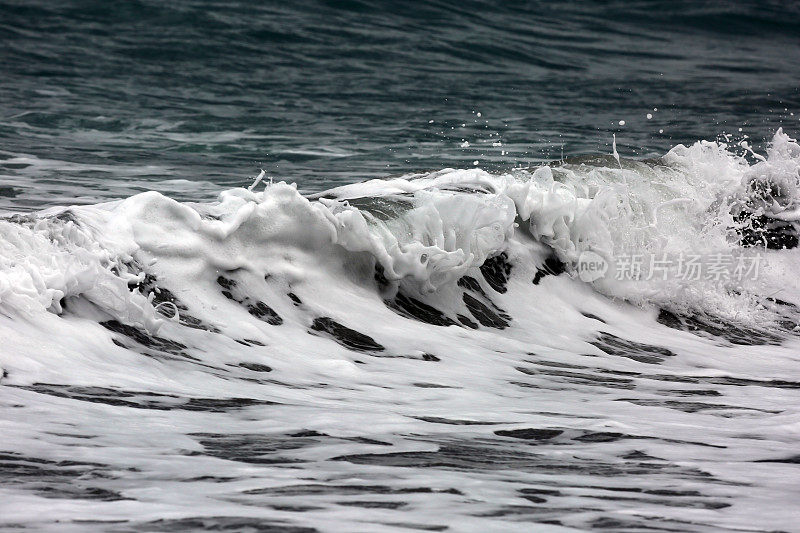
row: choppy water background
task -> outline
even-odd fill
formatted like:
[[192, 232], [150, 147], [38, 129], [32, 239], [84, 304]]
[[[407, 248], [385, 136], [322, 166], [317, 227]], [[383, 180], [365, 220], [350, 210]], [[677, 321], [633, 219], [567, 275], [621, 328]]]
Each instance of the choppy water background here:
[[[800, 69], [800, 7], [794, 2], [436, 2], [429, 4], [372, 1], [263, 3], [194, 1], [132, 2], [0, 1], [0, 155], [13, 159], [2, 164], [3, 209], [27, 210], [65, 199], [84, 203], [154, 187], [187, 198], [212, 197], [220, 186], [238, 185], [261, 169], [310, 191], [371, 177], [479, 163], [482, 168], [500, 170], [583, 153], [610, 153], [611, 134], [616, 131], [620, 153], [643, 157], [663, 154], [672, 146], [743, 129], [756, 142], [770, 137], [778, 125], [799, 124], [797, 74]], [[170, 178], [202, 184], [162, 183]]]

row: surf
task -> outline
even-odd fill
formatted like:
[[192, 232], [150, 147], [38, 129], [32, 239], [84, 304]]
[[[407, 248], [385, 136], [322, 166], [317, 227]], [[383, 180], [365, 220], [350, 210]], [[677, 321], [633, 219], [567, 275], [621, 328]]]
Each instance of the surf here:
[[[222, 191], [215, 202], [181, 202], [152, 191], [97, 205], [62, 207], [0, 219], [0, 335], [9, 349], [0, 352], [4, 403], [26, 414], [2, 423], [12, 450], [0, 462], [35, 477], [15, 476], [5, 494], [20, 509], [49, 493], [75, 497], [58, 512], [66, 521], [83, 520], [100, 500], [112, 518], [129, 519], [128, 500], [137, 499], [137, 524], [156, 528], [167, 505], [174, 520], [197, 520], [197, 502], [205, 501], [211, 524], [231, 515], [240, 527], [258, 506], [268, 505], [272, 517], [305, 527], [325, 529], [324, 514], [291, 510], [297, 505], [330, 509], [339, 524], [359, 525], [345, 504], [369, 501], [377, 511], [373, 522], [390, 532], [399, 509], [413, 506], [416, 518], [433, 527], [445, 508], [449, 524], [512, 524], [522, 503], [581, 502], [567, 519], [558, 509], [541, 512], [570, 526], [587, 527], [600, 518], [576, 511], [594, 506], [594, 498], [626, 491], [664, 526], [702, 528], [745, 523], [762, 497], [779, 489], [779, 480], [762, 478], [747, 464], [756, 459], [766, 468], [794, 460], [778, 444], [790, 438], [797, 415], [786, 407], [798, 386], [794, 379], [798, 293], [794, 275], [799, 146], [780, 130], [764, 156], [755, 158], [719, 141], [677, 146], [655, 162], [595, 155], [496, 175], [479, 169], [447, 169], [346, 185], [316, 194], [302, 194], [293, 184], [268, 182]], [[663, 256], [761, 253], [763, 266], [757, 279], [682, 279], [675, 270], [662, 277], [618, 279], [612, 261], [626, 255]], [[183, 488], [155, 506], [130, 486], [166, 470]], [[606, 274], [588, 282], [581, 278], [581, 260], [590, 252], [609, 262]], [[64, 464], [35, 455], [60, 456], [82, 441], [90, 441], [82, 463]], [[737, 484], [748, 483], [748, 497], [737, 495], [737, 508], [721, 517], [709, 512], [728, 507]], [[506, 496], [509, 503], [483, 500], [475, 482]], [[617, 512], [628, 512], [630, 500], [605, 500]], [[422, 488], [415, 485], [433, 469], [438, 473]], [[633, 513], [630, 527], [653, 520]], [[770, 523], [786, 526], [778, 512]], [[310, 479], [297, 481], [296, 466]]]

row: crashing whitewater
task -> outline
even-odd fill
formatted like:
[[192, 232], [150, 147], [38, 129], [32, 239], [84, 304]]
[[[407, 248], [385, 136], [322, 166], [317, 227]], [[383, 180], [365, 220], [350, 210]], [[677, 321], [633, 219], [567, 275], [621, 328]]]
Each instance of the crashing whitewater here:
[[[656, 162], [596, 156], [496, 176], [480, 170], [448, 170], [354, 184], [307, 196], [285, 182], [224, 191], [214, 203], [180, 203], [153, 191], [101, 205], [58, 208], [0, 219], [0, 389], [3, 485], [0, 489], [1, 524], [69, 531], [170, 531], [181, 528], [272, 527], [278, 530], [519, 530], [598, 527], [692, 531], [752, 529], [756, 513], [764, 531], [795, 527], [790, 504], [798, 497], [800, 367], [796, 331], [800, 319], [796, 245], [800, 219], [800, 145], [778, 130], [765, 155], [716, 141], [676, 147]], [[588, 282], [580, 277], [581, 257], [590, 252], [610, 263], [620, 257], [759, 257], [759, 274], [743, 280], [720, 276], [687, 280], [668, 268], [659, 276], [621, 279], [612, 272]], [[29, 511], [47, 505], [47, 517]]]

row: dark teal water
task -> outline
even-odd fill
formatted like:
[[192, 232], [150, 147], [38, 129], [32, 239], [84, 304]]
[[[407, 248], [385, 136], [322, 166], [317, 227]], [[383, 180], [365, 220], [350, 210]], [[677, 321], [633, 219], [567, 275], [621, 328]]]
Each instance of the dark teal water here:
[[758, 144], [782, 126], [791, 134], [800, 130], [800, 4], [789, 2], [612, 1], [608, 2], [449, 2], [415, 3], [380, 1], [248, 3], [189, 0], [155, 2], [0, 0], [0, 183], [3, 209], [26, 210], [70, 200], [81, 203], [122, 196], [151, 187], [184, 197], [207, 197], [218, 186], [240, 185], [261, 168], [308, 191], [362, 179], [421, 170], [478, 165], [493, 171], [573, 155], [610, 152], [611, 134], [616, 133], [620, 152], [633, 158], [660, 155], [675, 145], [741, 131]]

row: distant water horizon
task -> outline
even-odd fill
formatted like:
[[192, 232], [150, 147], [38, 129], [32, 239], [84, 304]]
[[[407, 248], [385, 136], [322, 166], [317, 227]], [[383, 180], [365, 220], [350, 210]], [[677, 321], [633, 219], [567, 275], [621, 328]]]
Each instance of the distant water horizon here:
[[620, 153], [631, 158], [660, 157], [674, 146], [731, 134], [761, 146], [781, 125], [791, 134], [800, 127], [797, 42], [799, 6], [778, 2], [623, 2], [437, 3], [426, 5], [366, 1], [269, 3], [183, 1], [162, 5], [141, 1], [121, 3], [2, 2], [3, 82], [0, 86], [0, 149], [3, 179], [14, 188], [0, 197], [0, 208], [19, 212], [41, 208], [71, 197], [82, 203], [126, 196], [147, 188], [173, 191], [188, 200], [192, 194], [169, 180], [195, 181], [204, 199], [214, 198], [210, 190], [241, 185], [261, 171], [311, 192], [354, 181], [451, 167], [480, 167], [495, 173], [583, 154], [610, 154], [613, 133]]

